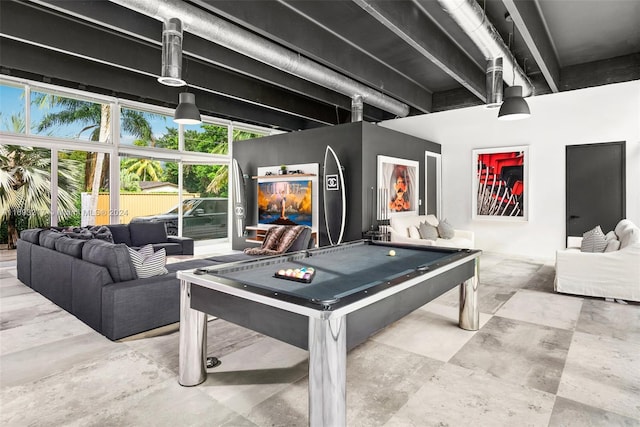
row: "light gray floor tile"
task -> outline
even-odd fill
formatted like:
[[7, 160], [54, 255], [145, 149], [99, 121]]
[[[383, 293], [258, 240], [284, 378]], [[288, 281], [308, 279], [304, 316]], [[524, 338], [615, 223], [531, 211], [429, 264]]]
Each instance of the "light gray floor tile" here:
[[495, 316], [451, 359], [450, 363], [489, 374], [500, 379], [551, 393], [556, 393], [571, 340], [572, 332]]
[[0, 355], [4, 355], [10, 353], [25, 350], [48, 343], [66, 339], [75, 336], [92, 333], [93, 329], [88, 326], [83, 322], [63, 311], [57, 311], [52, 313], [48, 313], [37, 317], [38, 321], [30, 321], [23, 325], [0, 330]]
[[[476, 332], [461, 329], [458, 325], [458, 308], [440, 305], [432, 302], [417, 310], [386, 328], [373, 337], [374, 341], [442, 361], [446, 363]], [[481, 314], [481, 326], [489, 320], [489, 315]]]
[[69, 426], [86, 427], [90, 426], [101, 427], [127, 427], [169, 427], [182, 426], [199, 427], [212, 426], [255, 427], [255, 424], [207, 396], [198, 387], [181, 387], [174, 377], [151, 387], [143, 392], [137, 393], [112, 402], [108, 405], [94, 408], [94, 413], [77, 420]]
[[601, 336], [607, 336], [625, 341], [631, 341], [640, 344], [640, 304], [621, 304], [614, 302], [609, 302], [602, 299], [597, 299], [585, 298], [576, 330], [578, 331]]
[[[121, 345], [112, 342], [93, 331], [83, 335], [75, 336], [0, 356], [0, 376], [2, 388], [27, 384], [37, 380], [69, 370], [73, 366], [97, 359], [119, 349]], [[111, 379], [103, 377], [102, 382], [108, 383]]]
[[208, 395], [242, 415], [248, 414], [252, 408], [294, 382], [308, 374], [308, 352], [271, 338], [265, 337], [251, 345], [221, 357], [221, 365], [208, 371], [207, 381], [198, 387]]
[[589, 406], [567, 399], [557, 396], [550, 422], [548, 427], [595, 427], [599, 426], [608, 427], [640, 427], [640, 420], [630, 418], [600, 409]]
[[539, 269], [531, 276], [529, 280], [524, 287], [524, 289], [539, 291], [539, 292], [554, 293], [555, 265], [544, 265]]
[[520, 290], [515, 294], [495, 313], [499, 316], [563, 329], [574, 330], [582, 307], [582, 298], [573, 298], [555, 294], [550, 294], [526, 290]]
[[599, 408], [635, 419], [640, 419], [640, 344], [626, 341], [579, 332], [575, 331], [558, 391], [558, 395], [591, 406]]
[[390, 427], [413, 426], [427, 427], [432, 426], [547, 426], [553, 407], [554, 395], [526, 387], [499, 380], [485, 373], [473, 371], [450, 364], [446, 364], [410, 399], [408, 403], [384, 425]]
[[146, 396], [151, 388], [160, 381], [174, 378], [172, 374], [150, 362], [147, 358], [123, 346], [119, 346], [116, 350], [80, 363], [75, 363], [52, 375], [41, 375], [32, 382], [11, 387], [4, 387], [1, 393], [3, 410], [1, 417], [3, 425], [63, 425], [92, 415], [108, 405], [114, 405], [113, 412], [117, 411], [122, 401], [140, 393]]

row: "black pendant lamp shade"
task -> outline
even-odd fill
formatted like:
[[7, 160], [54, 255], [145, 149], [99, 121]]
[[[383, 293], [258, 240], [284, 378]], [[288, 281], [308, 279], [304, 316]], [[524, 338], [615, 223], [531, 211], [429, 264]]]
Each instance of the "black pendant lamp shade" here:
[[175, 111], [174, 118], [174, 122], [181, 124], [185, 124], [189, 125], [198, 124], [202, 122], [199, 111], [195, 104], [195, 94], [187, 92], [183, 92], [179, 94], [179, 104]]
[[530, 117], [530, 110], [528, 104], [522, 96], [522, 86], [512, 86], [506, 88], [504, 92], [504, 100], [500, 108], [498, 116], [498, 120], [515, 120], [524, 119]]

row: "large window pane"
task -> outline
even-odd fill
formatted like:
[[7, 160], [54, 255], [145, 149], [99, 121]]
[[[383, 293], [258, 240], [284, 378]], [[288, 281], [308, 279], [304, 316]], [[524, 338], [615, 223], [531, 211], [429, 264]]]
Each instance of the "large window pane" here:
[[[10, 249], [14, 248], [20, 231], [30, 228], [50, 225], [51, 214], [51, 152], [47, 149], [17, 145], [0, 145], [0, 200], [0, 242], [9, 244]], [[73, 206], [65, 196], [66, 189], [59, 187], [58, 196], [58, 204], [60, 208], [72, 210]]]
[[[179, 202], [177, 180], [167, 176], [167, 168], [177, 169], [177, 163], [158, 159], [129, 156], [120, 158], [120, 208], [121, 214], [120, 223], [161, 221], [166, 224], [168, 234], [177, 236], [178, 224], [178, 215], [172, 212]], [[185, 195], [189, 196], [199, 196], [197, 195]]]
[[23, 87], [0, 84], [0, 131], [19, 133], [25, 133], [26, 126], [25, 121], [25, 91]]
[[178, 125], [173, 122], [172, 117], [128, 108], [121, 108], [121, 112], [120, 125], [121, 129], [120, 142], [123, 145], [149, 147], [163, 147], [157, 142], [163, 139], [168, 135], [175, 135], [177, 140]]
[[72, 198], [74, 208], [71, 212], [59, 208], [58, 226], [76, 226], [105, 225], [110, 223], [109, 170], [109, 154], [81, 151], [60, 151], [58, 157], [58, 179], [59, 187], [67, 190], [68, 196]]
[[197, 125], [184, 126], [185, 134], [185, 150], [194, 152], [214, 154], [228, 154], [228, 127], [211, 124], [204, 123]]
[[30, 102], [31, 134], [89, 141], [107, 141], [111, 130], [110, 120], [111, 116], [111, 105], [73, 98], [40, 91], [32, 91]]
[[251, 131], [238, 128], [239, 129], [234, 129], [233, 136], [233, 141], [235, 141], [251, 139], [263, 137], [268, 135], [268, 133], [264, 132], [260, 132], [252, 130]]
[[197, 240], [226, 238], [228, 234], [228, 167], [224, 165], [212, 165], [184, 164], [183, 169], [183, 180], [184, 190], [192, 194], [200, 194], [200, 198], [191, 200], [184, 208], [183, 225], [183, 235]]

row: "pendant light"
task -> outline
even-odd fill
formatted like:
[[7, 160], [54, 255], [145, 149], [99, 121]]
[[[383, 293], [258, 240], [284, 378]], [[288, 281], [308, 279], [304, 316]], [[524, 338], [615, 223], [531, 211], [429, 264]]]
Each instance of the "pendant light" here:
[[[530, 117], [530, 110], [528, 104], [522, 96], [522, 86], [515, 85], [515, 67], [513, 67], [513, 82], [512, 86], [506, 88], [504, 92], [504, 100], [500, 108], [498, 115], [498, 120], [506, 121], [510, 121], [524, 119]], [[512, 34], [515, 39], [515, 24], [510, 16], [507, 14], [507, 20], [511, 20], [512, 24]], [[511, 35], [510, 33], [509, 44], [509, 50], [511, 50]]]
[[185, 125], [191, 125], [198, 124], [202, 122], [199, 111], [195, 104], [195, 94], [188, 92], [183, 92], [179, 94], [179, 104], [174, 113], [174, 122]]

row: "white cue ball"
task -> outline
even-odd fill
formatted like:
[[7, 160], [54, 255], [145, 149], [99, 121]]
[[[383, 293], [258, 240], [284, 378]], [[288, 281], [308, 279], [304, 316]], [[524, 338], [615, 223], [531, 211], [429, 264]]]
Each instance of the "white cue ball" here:
[[390, 250], [388, 254], [390, 256], [395, 256], [396, 254], [395, 250]]

